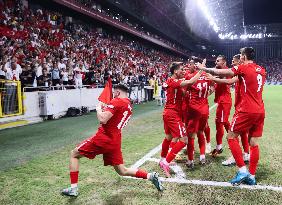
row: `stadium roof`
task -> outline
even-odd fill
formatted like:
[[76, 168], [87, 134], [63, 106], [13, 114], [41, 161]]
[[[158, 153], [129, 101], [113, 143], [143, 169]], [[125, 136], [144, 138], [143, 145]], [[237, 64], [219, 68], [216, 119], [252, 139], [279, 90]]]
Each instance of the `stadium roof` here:
[[274, 38], [281, 37], [282, 33], [282, 14], [281, 12], [282, 8], [282, 4], [277, 0], [268, 1], [264, 0], [205, 0], [206, 5], [218, 27], [218, 37], [222, 39], [245, 39], [249, 38], [253, 39], [270, 38]]
[[[175, 41], [193, 50], [196, 48], [208, 51], [212, 51], [215, 45], [220, 39], [229, 40], [245, 40], [247, 39], [258, 40], [262, 38], [267, 39], [276, 39], [282, 37], [282, 24], [278, 22], [272, 21], [265, 22], [266, 17], [275, 11], [278, 14], [273, 18], [279, 20], [282, 15], [279, 0], [272, 0], [270, 4], [265, 0], [142, 0], [106, 0], [106, 1], [133, 15]], [[270, 5], [268, 11], [265, 5]], [[259, 9], [263, 9], [263, 15]], [[256, 24], [249, 23], [255, 22]]]

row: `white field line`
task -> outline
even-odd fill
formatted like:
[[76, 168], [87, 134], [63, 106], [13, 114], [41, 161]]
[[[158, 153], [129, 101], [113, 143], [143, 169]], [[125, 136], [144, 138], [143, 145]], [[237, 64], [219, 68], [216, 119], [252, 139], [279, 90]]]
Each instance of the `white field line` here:
[[146, 161], [160, 151], [162, 147], [162, 144], [159, 145], [153, 149], [142, 158], [135, 163], [135, 164], [130, 167], [132, 168], [137, 168], [144, 164]]
[[[240, 189], [259, 190], [268, 190], [282, 192], [282, 187], [280, 186], [262, 185], [253, 185], [255, 186], [244, 185], [234, 186], [228, 182], [209, 181], [199, 180], [191, 180], [180, 178], [166, 178], [160, 177], [160, 181], [165, 182], [183, 184], [189, 184], [206, 186], [223, 187], [228, 187]], [[140, 178], [130, 177], [124, 177], [127, 178], [141, 180]]]
[[[162, 144], [159, 145], [153, 149], [142, 158], [135, 163], [135, 164], [130, 167], [132, 168], [137, 168], [144, 164], [146, 161], [160, 151], [162, 147]], [[215, 108], [218, 104], [216, 102], [214, 105], [209, 108], [209, 112], [210, 111]]]
[[[170, 166], [175, 173], [176, 173], [176, 177], [174, 178], [166, 178], [160, 177], [160, 180], [164, 182], [177, 183], [182, 184], [186, 184], [201, 185], [206, 186], [227, 187], [232, 187], [241, 189], [262, 190], [282, 191], [282, 187], [281, 186], [261, 185], [250, 186], [246, 185], [234, 186], [231, 184], [227, 182], [210, 181], [198, 180], [191, 180], [185, 179], [185, 174], [180, 167], [176, 165], [177, 166]], [[159, 162], [159, 159], [151, 157], [153, 156], [161, 150], [162, 144], [161, 144], [159, 145], [153, 149], [142, 158], [135, 163], [135, 164], [130, 167], [133, 168], [137, 168], [144, 164], [147, 161]], [[216, 104], [215, 104], [209, 108], [210, 111], [218, 105]], [[123, 177], [125, 178], [138, 179], [140, 178], [130, 177]]]

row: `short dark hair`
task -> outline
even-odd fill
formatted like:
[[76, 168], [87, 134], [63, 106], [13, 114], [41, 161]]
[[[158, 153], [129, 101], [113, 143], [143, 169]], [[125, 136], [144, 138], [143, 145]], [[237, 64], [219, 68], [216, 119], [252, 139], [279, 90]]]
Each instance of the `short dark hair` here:
[[219, 56], [216, 58], [221, 58], [225, 61], [227, 61], [226, 56], [222, 55], [218, 55]]
[[237, 54], [232, 57], [235, 58], [239, 60], [240, 60], [240, 54]]
[[192, 61], [193, 59], [194, 63], [201, 63], [204, 61], [202, 59], [198, 57], [192, 56], [191, 59]]
[[129, 89], [127, 85], [122, 83], [120, 83], [116, 85], [115, 84], [114, 89], [118, 89], [127, 93], [129, 92]]
[[172, 75], [173, 73], [174, 75], [174, 71], [179, 69], [180, 67], [183, 63], [184, 62], [172, 62], [169, 67], [169, 69]]
[[240, 49], [241, 54], [246, 56], [247, 58], [247, 60], [254, 60], [255, 58], [255, 52], [254, 48], [250, 47], [245, 47]]

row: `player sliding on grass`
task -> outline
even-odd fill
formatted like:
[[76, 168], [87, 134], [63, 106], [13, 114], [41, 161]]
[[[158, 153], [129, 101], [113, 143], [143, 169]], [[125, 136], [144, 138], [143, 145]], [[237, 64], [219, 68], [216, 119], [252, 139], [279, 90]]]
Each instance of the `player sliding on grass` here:
[[126, 168], [124, 165], [121, 149], [121, 130], [127, 125], [132, 113], [132, 107], [128, 95], [128, 87], [122, 84], [118, 84], [114, 90], [114, 97], [106, 107], [102, 109], [102, 104], [100, 103], [96, 106], [97, 113], [97, 117], [101, 125], [98, 129], [97, 133], [84, 141], [73, 150], [72, 150], [70, 158], [70, 175], [71, 187], [67, 188], [62, 191], [62, 194], [69, 196], [78, 196], [78, 188], [79, 158], [86, 157], [93, 160], [98, 155], [103, 154], [104, 166], [111, 165], [120, 176], [129, 176], [146, 179], [151, 181], [159, 191], [163, 191], [163, 187], [156, 172], [148, 173], [144, 171], [133, 168]]
[[[229, 147], [239, 169], [235, 177], [229, 182], [235, 185], [242, 183], [245, 183], [249, 185], [255, 185], [256, 183], [255, 175], [257, 166], [259, 159], [259, 147], [258, 143], [259, 139], [262, 135], [265, 115], [264, 104], [262, 98], [263, 87], [265, 82], [266, 73], [264, 68], [254, 63], [255, 53], [254, 49], [250, 47], [245, 47], [240, 50], [240, 59], [242, 64], [237, 67], [233, 67], [232, 69], [223, 69], [205, 68], [203, 65], [199, 64], [200, 69], [213, 75], [224, 76], [238, 76], [239, 81], [238, 81], [241, 99], [236, 108], [236, 112], [233, 117], [230, 129], [227, 136]], [[238, 141], [236, 138], [245, 131], [249, 133], [250, 152], [249, 171], [248, 171], [244, 162], [243, 155]]]
[[[167, 177], [170, 177], [170, 169], [169, 164], [175, 157], [180, 150], [185, 147], [188, 142], [187, 136], [184, 123], [182, 121], [182, 113], [181, 115], [182, 107], [183, 92], [182, 88], [186, 86], [192, 86], [198, 79], [201, 75], [203, 71], [199, 71], [196, 75], [189, 80], [183, 80], [184, 74], [183, 65], [182, 67], [182, 62], [173, 62], [170, 66], [170, 71], [172, 75], [166, 82], [165, 86], [167, 91], [166, 100], [166, 104], [163, 113], [164, 128], [166, 136], [162, 144], [161, 159], [159, 164], [162, 170], [163, 170]], [[174, 145], [169, 153], [168, 152], [170, 144], [173, 138], [179, 138], [179, 141]]]

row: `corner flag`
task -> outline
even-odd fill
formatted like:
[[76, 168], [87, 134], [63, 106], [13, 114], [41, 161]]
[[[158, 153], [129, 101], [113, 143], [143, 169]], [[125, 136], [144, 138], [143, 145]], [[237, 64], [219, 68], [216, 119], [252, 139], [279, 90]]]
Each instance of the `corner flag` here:
[[104, 103], [107, 104], [110, 102], [113, 97], [112, 90], [112, 81], [110, 77], [109, 76], [107, 83], [106, 81], [105, 87], [100, 95], [98, 99], [99, 101]]

